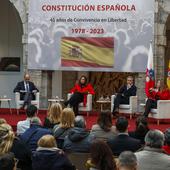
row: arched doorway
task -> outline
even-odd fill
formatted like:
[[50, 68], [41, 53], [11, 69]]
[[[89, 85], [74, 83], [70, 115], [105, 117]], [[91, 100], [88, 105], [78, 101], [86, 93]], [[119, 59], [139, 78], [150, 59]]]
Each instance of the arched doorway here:
[[[0, 11], [0, 41], [0, 68], [1, 66], [0, 73], [0, 80], [1, 84], [0, 89], [0, 96], [7, 96], [7, 97], [12, 99], [12, 105], [14, 108], [15, 104], [14, 99], [13, 89], [16, 85], [16, 83], [22, 79], [23, 69], [23, 46], [22, 42], [23, 28], [22, 24], [21, 19], [18, 12], [12, 3], [8, 0], [1, 0]], [[6, 107], [4, 104], [2, 107]], [[7, 65], [5, 64], [8, 63]]]
[[165, 75], [164, 79], [166, 82], [167, 74], [168, 65], [170, 58], [170, 15], [169, 15], [166, 22], [166, 36], [167, 44], [165, 50], [164, 66], [164, 74], [165, 72], [164, 76]]

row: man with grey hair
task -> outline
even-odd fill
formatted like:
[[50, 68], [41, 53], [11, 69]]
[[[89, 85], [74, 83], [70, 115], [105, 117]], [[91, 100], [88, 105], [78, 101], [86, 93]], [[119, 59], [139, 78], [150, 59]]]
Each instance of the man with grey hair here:
[[68, 152], [89, 152], [90, 146], [94, 137], [89, 134], [89, 131], [86, 130], [86, 122], [83, 116], [76, 116], [74, 125], [75, 127], [70, 130], [68, 134], [65, 138], [64, 140], [64, 144], [63, 149]]
[[136, 156], [133, 152], [129, 151], [125, 151], [121, 153], [118, 158], [118, 169], [121, 170], [137, 170], [137, 160]]
[[170, 169], [170, 156], [166, 155], [162, 149], [162, 147], [164, 143], [164, 135], [161, 131], [157, 130], [151, 130], [146, 134], [145, 139], [145, 146], [143, 150], [139, 152], [136, 152], [137, 159], [139, 163], [139, 170], [166, 170]]

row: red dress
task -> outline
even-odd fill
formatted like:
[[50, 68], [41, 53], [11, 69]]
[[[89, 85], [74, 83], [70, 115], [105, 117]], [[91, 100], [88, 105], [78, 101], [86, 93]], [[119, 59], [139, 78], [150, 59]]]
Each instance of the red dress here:
[[154, 92], [153, 92], [152, 96], [153, 94], [154, 98], [158, 97], [160, 101], [161, 100], [170, 100], [170, 90], [168, 89], [163, 89], [162, 91]]
[[93, 95], [95, 94], [94, 90], [91, 84], [89, 83], [83, 87], [80, 86], [80, 84], [75, 84], [75, 86], [69, 91], [72, 93], [79, 92], [84, 94], [84, 98], [83, 102], [84, 106], [86, 106], [87, 100], [87, 94], [89, 93]]

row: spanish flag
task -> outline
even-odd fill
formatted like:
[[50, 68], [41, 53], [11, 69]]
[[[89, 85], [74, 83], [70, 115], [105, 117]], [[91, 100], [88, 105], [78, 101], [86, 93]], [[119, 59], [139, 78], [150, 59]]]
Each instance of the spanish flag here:
[[170, 59], [169, 62], [167, 75], [167, 85], [169, 89], [170, 87]]
[[66, 37], [62, 37], [61, 42], [61, 65], [64, 67], [101, 67], [112, 68], [114, 63], [114, 46], [113, 37]]

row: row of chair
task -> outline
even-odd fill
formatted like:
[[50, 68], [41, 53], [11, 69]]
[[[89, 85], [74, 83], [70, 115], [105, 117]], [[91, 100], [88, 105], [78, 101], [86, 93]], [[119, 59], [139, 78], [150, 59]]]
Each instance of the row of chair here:
[[[170, 100], [158, 100], [157, 103], [157, 108], [155, 109], [151, 109], [151, 111], [149, 115], [149, 117], [157, 119], [157, 124], [159, 124], [160, 119], [169, 119], [170, 117]], [[132, 96], [131, 95], [129, 104], [121, 104], [119, 107], [119, 112], [122, 113], [129, 114], [131, 119], [133, 115], [134, 114], [138, 112], [138, 97], [136, 96]], [[87, 116], [90, 114], [88, 113], [92, 111], [92, 96], [93, 95], [89, 94], [87, 96], [87, 103], [85, 107], [82, 102], [81, 104], [80, 102], [79, 107], [79, 111], [82, 111], [87, 113]], [[19, 109], [23, 104], [23, 100], [20, 100], [20, 93], [15, 93], [15, 97], [16, 103], [17, 113], [19, 113]], [[32, 100], [32, 104], [37, 106], [38, 109], [39, 107], [39, 99], [40, 95], [38, 91], [35, 96], [35, 100]], [[115, 97], [117, 96], [113, 95], [111, 97], [111, 111], [113, 110]], [[73, 94], [69, 93], [67, 95], [67, 99], [70, 99], [71, 95]], [[145, 106], [145, 104], [142, 105]]]

